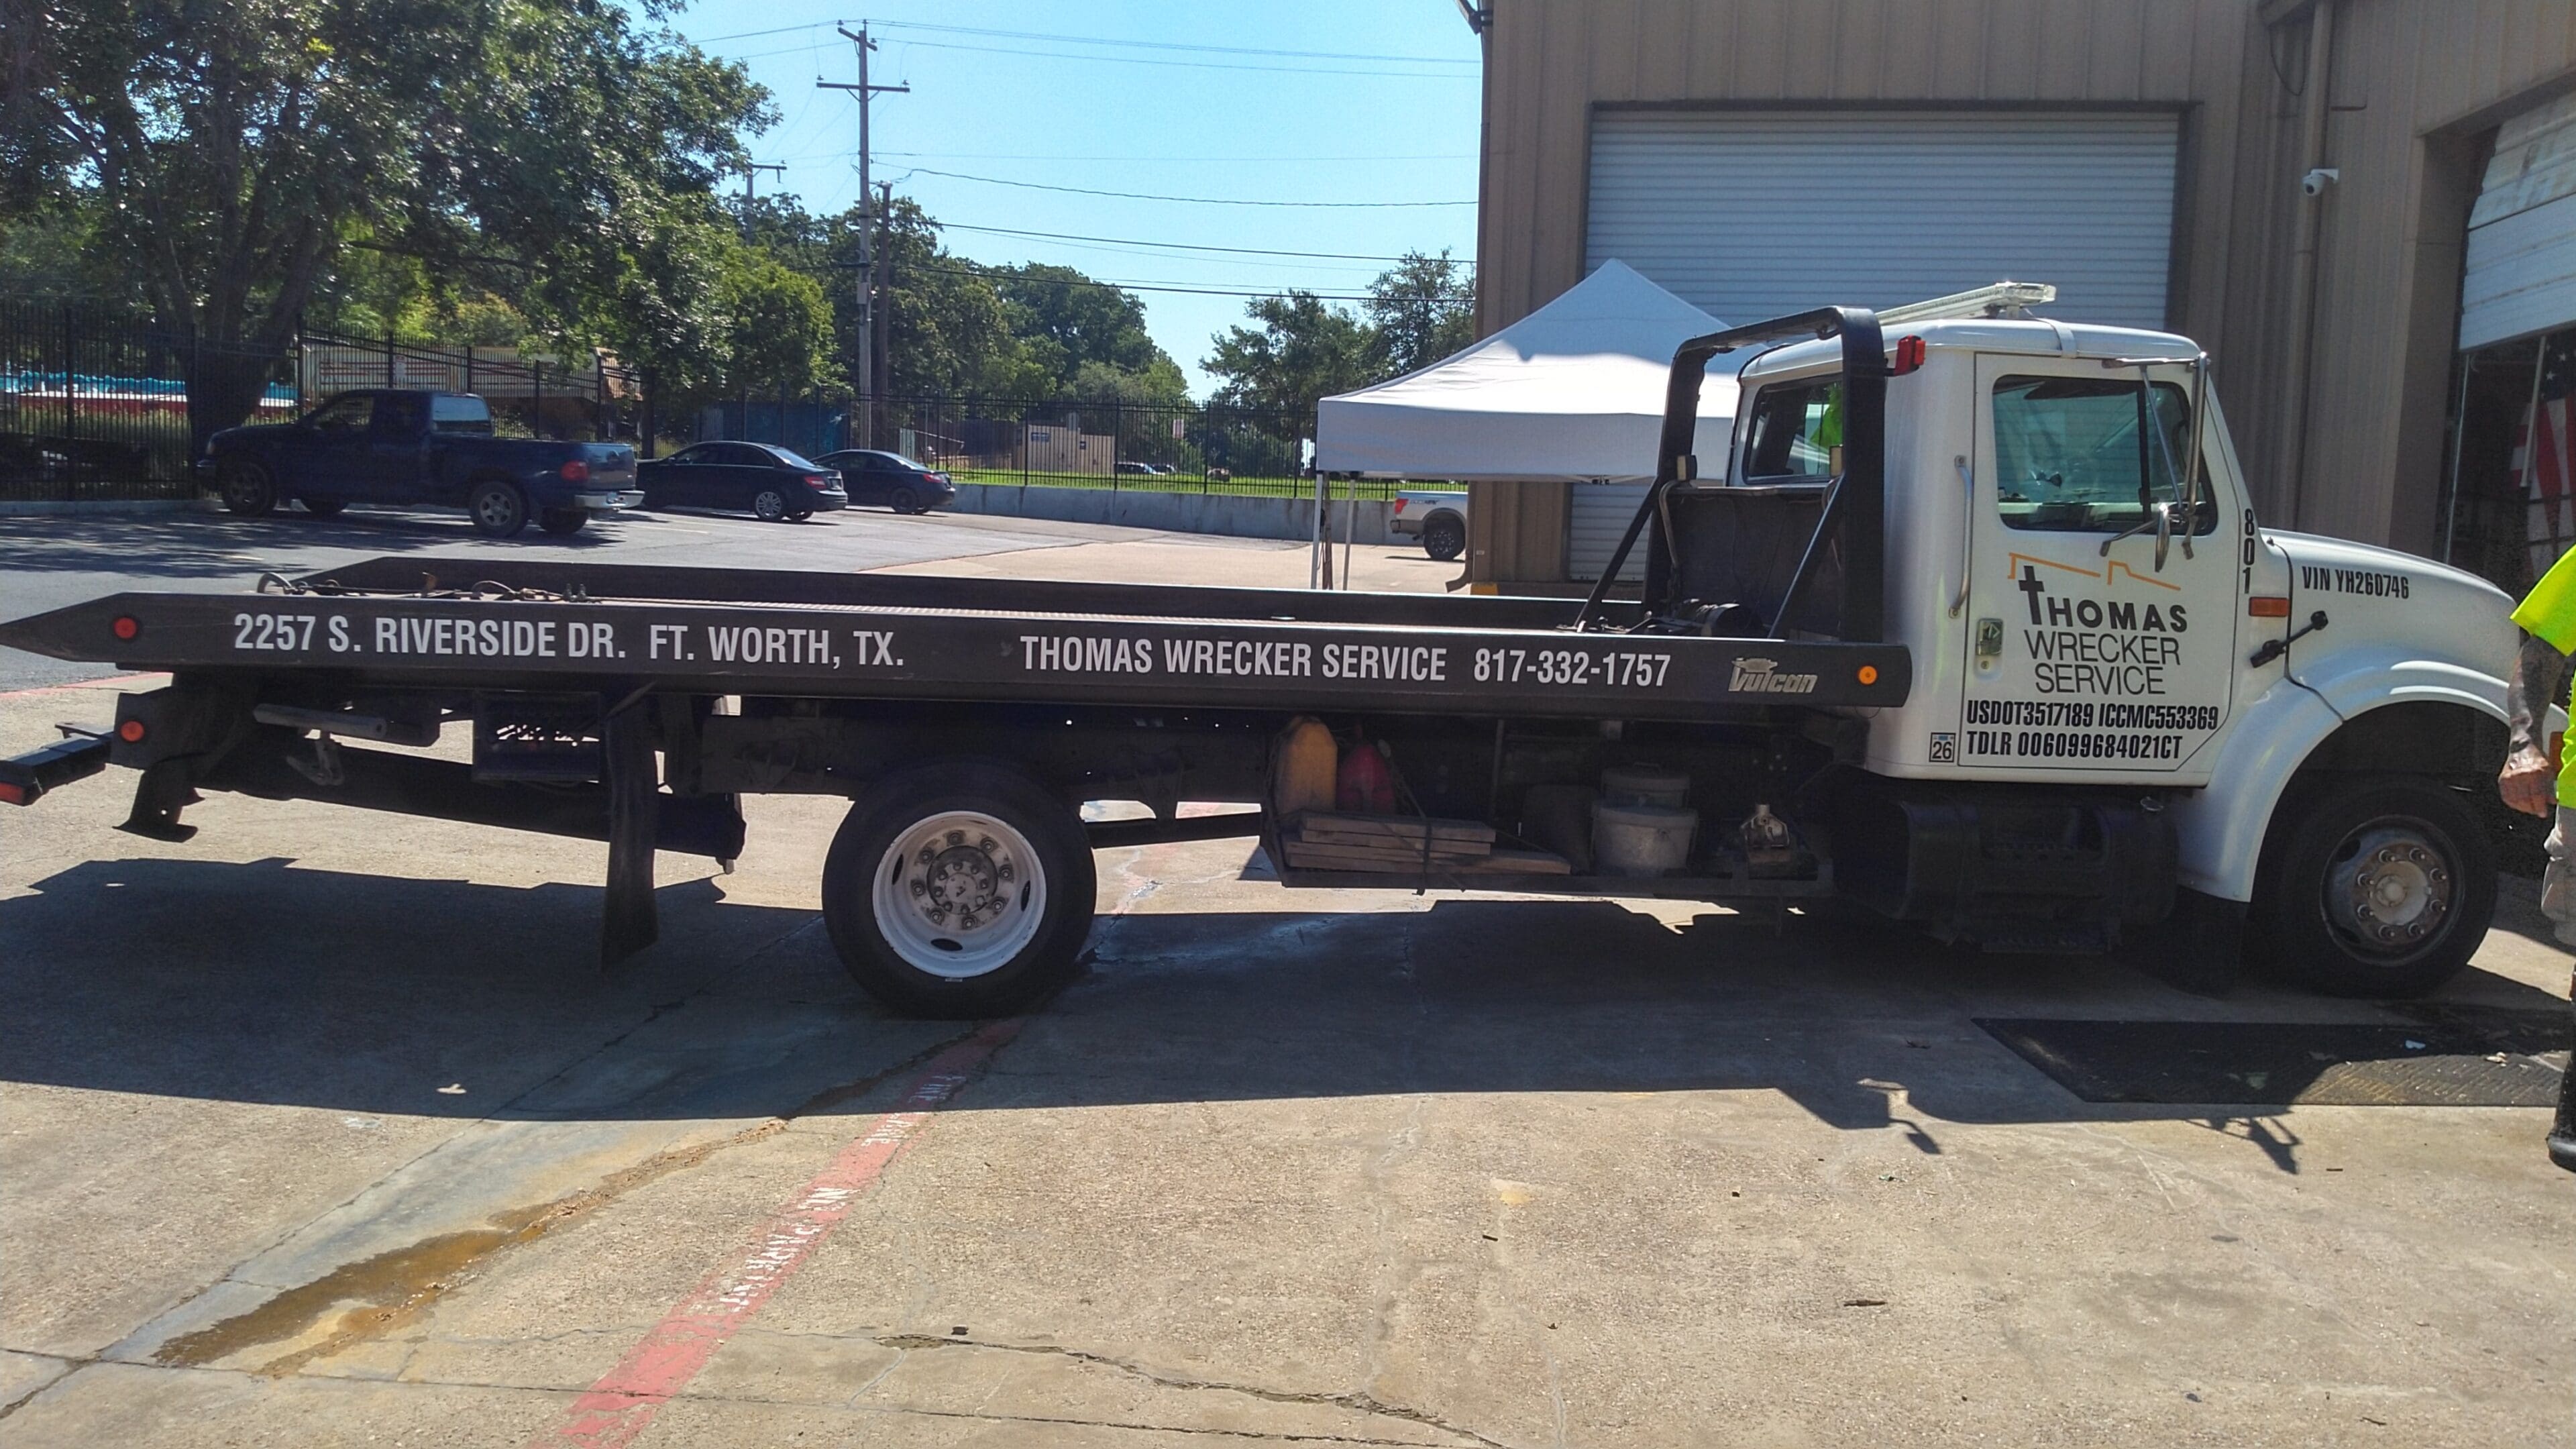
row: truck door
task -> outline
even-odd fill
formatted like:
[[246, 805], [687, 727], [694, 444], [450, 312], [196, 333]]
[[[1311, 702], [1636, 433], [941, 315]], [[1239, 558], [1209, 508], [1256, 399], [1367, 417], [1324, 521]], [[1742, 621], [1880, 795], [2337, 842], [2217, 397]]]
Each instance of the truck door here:
[[[2101, 358], [1979, 355], [1967, 672], [1955, 760], [1965, 774], [2166, 780], [2205, 779], [2211, 761], [2201, 757], [2230, 712], [2239, 579], [2232, 538], [2217, 528], [2233, 507], [2216, 464], [2223, 453], [2208, 417], [2194, 418], [2195, 372], [2189, 363], [2106, 366]], [[2206, 445], [2192, 518], [2185, 520], [2181, 502], [2196, 430]], [[2158, 515], [2169, 523], [2169, 544], [2159, 565]]]
[[430, 425], [428, 397], [420, 394], [387, 393], [378, 395], [372, 426], [351, 497], [386, 502], [409, 502], [421, 499]]

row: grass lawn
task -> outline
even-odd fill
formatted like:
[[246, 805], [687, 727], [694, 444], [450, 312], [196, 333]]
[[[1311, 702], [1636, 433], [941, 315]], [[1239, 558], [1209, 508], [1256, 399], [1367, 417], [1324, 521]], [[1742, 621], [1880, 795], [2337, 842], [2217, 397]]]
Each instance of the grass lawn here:
[[[952, 469], [948, 472], [953, 481], [1005, 486], [1040, 486], [1122, 491], [1312, 497], [1314, 480], [1280, 476], [1239, 476], [1216, 481], [1193, 474], [1143, 475]], [[1386, 480], [1333, 480], [1331, 497], [1339, 498], [1358, 497], [1370, 499], [1391, 498], [1399, 485]]]

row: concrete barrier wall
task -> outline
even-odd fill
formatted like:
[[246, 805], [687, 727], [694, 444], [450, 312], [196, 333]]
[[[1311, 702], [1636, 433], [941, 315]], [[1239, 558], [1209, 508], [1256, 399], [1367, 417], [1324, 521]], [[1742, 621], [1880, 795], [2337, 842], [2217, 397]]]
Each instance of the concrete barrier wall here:
[[[1114, 525], [1163, 531], [1239, 537], [1305, 540], [1313, 537], [1313, 499], [1298, 498], [961, 483], [950, 509], [956, 512]], [[1391, 502], [1380, 500], [1334, 501], [1330, 518], [1337, 541], [1348, 519], [1355, 544], [1384, 544], [1406, 542], [1390, 530]]]

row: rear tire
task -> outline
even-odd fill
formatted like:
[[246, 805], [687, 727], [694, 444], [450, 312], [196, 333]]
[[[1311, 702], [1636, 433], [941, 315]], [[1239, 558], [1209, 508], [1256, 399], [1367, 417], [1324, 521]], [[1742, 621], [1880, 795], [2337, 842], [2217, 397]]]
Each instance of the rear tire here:
[[529, 510], [524, 496], [514, 484], [500, 479], [488, 479], [473, 485], [468, 494], [467, 509], [473, 526], [477, 532], [491, 538], [510, 538], [521, 532], [528, 522]]
[[219, 474], [223, 503], [229, 512], [246, 517], [265, 516], [274, 510], [278, 500], [273, 477], [265, 466], [249, 460], [237, 459], [224, 463]]
[[589, 512], [585, 508], [545, 509], [539, 516], [540, 527], [548, 536], [569, 537], [582, 531], [589, 521]]
[[814, 515], [814, 511], [809, 509], [791, 511], [787, 516], [789, 522], [800, 523], [810, 520]]
[[973, 1018], [1011, 1014], [1039, 1004], [1073, 976], [1093, 917], [1096, 874], [1087, 836], [1076, 810], [1024, 775], [996, 764], [954, 761], [906, 770], [880, 781], [856, 800], [833, 841], [823, 875], [823, 914], [834, 945], [854, 980], [881, 1001], [907, 1016]]
[[1423, 524], [1422, 541], [1426, 554], [1435, 561], [1453, 561], [1464, 552], [1467, 540], [1464, 522], [1451, 515], [1441, 515], [1428, 520]]
[[905, 515], [911, 515], [921, 512], [916, 493], [912, 489], [899, 487], [893, 490], [889, 496], [889, 506], [894, 513]]
[[2462, 793], [2425, 777], [2393, 775], [2328, 777], [2303, 788], [2275, 820], [2258, 878], [2251, 916], [2251, 960], [2291, 982], [2326, 995], [2393, 998], [2422, 994], [2458, 974], [2481, 942], [2494, 914], [2497, 890], [2495, 849]]
[[780, 490], [773, 488], [765, 488], [755, 494], [751, 502], [751, 513], [763, 522], [780, 522], [787, 518], [789, 511], [786, 495]]
[[306, 512], [315, 518], [327, 519], [339, 515], [346, 507], [346, 500], [322, 498], [308, 498], [300, 500]]

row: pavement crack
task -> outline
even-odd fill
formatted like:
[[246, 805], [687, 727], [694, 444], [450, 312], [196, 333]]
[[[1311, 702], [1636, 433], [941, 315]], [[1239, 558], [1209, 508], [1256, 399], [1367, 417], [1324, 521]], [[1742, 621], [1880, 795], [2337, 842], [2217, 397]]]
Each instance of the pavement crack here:
[[1056, 1344], [1019, 1344], [976, 1339], [912, 1334], [888, 1334], [871, 1338], [880, 1346], [908, 1352], [960, 1348], [1060, 1357], [1101, 1367], [1161, 1386], [1182, 1390], [1233, 1393], [1268, 1402], [1319, 1407], [1333, 1407], [1414, 1423], [1494, 1449], [1508, 1449], [1501, 1442], [1422, 1410], [1384, 1402], [1365, 1389], [1334, 1392], [1284, 1390], [1243, 1383], [1179, 1375], [1131, 1360]]
[[73, 1373], [97, 1361], [94, 1356], [72, 1356], [29, 1350], [9, 1350], [24, 1357], [49, 1359], [63, 1366], [62, 1372], [55, 1374], [18, 1397], [0, 1405], [0, 1420], [4, 1420], [47, 1390], [62, 1382]]

